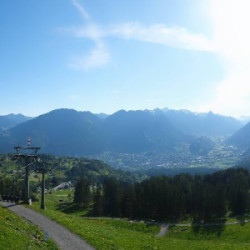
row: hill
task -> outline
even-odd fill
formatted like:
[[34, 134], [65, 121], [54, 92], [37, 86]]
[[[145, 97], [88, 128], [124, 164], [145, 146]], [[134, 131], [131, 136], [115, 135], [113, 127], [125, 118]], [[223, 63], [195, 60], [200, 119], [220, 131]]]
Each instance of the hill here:
[[[80, 177], [84, 176], [90, 179], [92, 183], [96, 183], [102, 181], [108, 177], [113, 177], [123, 182], [127, 183], [131, 183], [145, 179], [145, 175], [137, 173], [131, 173], [114, 169], [108, 165], [101, 161], [84, 158], [62, 157], [57, 157], [50, 155], [40, 155], [41, 160], [46, 163], [51, 170], [50, 174], [46, 178], [46, 188], [53, 188], [63, 182], [71, 182], [74, 184]], [[16, 196], [22, 195], [21, 188], [24, 169], [22, 165], [18, 164], [12, 160], [11, 155], [0, 154], [0, 194], [6, 194]], [[40, 187], [40, 182], [38, 179], [38, 174], [34, 171], [37, 167], [34, 165], [30, 166], [31, 172], [31, 180], [30, 184], [31, 188], [35, 193], [36, 187]]]
[[121, 171], [113, 168], [101, 161], [97, 160], [84, 158], [62, 157], [57, 157], [50, 155], [41, 155], [41, 159], [49, 165], [50, 165], [53, 173], [49, 176], [50, 181], [49, 185], [55, 186], [59, 184], [64, 181], [70, 181], [74, 183], [81, 177], [84, 176], [90, 179], [94, 183], [99, 182], [108, 177], [113, 177], [119, 180], [127, 183], [131, 183], [142, 180], [144, 178], [143, 175]]
[[215, 147], [215, 143], [213, 141], [206, 137], [201, 137], [194, 139], [194, 140], [190, 145], [189, 149], [192, 154], [201, 155], [206, 155]]
[[97, 153], [103, 150], [104, 143], [103, 136], [100, 130], [100, 119], [89, 112], [78, 112], [74, 110], [62, 109], [58, 110], [55, 110], [26, 122], [8, 130], [8, 134], [2, 135], [2, 147], [6, 146], [4, 152], [12, 150], [14, 145], [24, 145], [28, 137], [32, 137], [32, 145], [38, 145], [42, 148], [41, 152], [58, 155], [71, 155], [78, 156], [84, 154]]
[[0, 116], [0, 130], [3, 129], [8, 129], [31, 119], [30, 117], [27, 117], [21, 114], [8, 114], [10, 115]]
[[203, 135], [210, 136], [225, 136], [230, 135], [234, 133], [242, 127], [242, 123], [234, 118], [226, 116], [219, 115], [212, 112], [204, 113], [194, 113], [190, 111], [186, 110], [174, 110], [164, 109], [166, 116], [172, 123], [175, 127], [181, 131], [186, 134], [199, 136]]
[[243, 149], [249, 149], [250, 147], [250, 122], [244, 126], [244, 127], [239, 130], [229, 138], [228, 142], [238, 146], [242, 148]]
[[121, 110], [112, 115], [105, 119], [104, 124], [104, 128], [107, 133], [110, 140], [110, 150], [113, 151], [133, 153], [143, 152], [150, 151], [162, 152], [172, 150], [177, 146], [184, 142], [188, 142], [189, 138], [173, 126], [169, 120], [166, 117], [162, 111], [158, 110], [151, 111], [147, 110], [141, 111], [127, 111]]

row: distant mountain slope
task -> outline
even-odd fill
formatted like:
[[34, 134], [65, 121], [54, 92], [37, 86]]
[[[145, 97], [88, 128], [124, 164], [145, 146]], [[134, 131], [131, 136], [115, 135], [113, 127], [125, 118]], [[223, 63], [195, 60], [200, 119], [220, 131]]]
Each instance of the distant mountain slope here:
[[89, 112], [78, 112], [74, 110], [62, 109], [58, 110], [55, 110], [12, 128], [8, 132], [10, 133], [2, 140], [9, 141], [7, 148], [9, 150], [15, 145], [22, 145], [26, 143], [28, 137], [32, 137], [32, 145], [36, 145], [41, 147], [43, 152], [59, 155], [76, 155], [94, 153], [101, 151], [104, 144], [102, 141], [103, 136], [100, 130], [100, 119]]
[[188, 137], [184, 135], [174, 127], [170, 123], [162, 111], [155, 112], [145, 111], [120, 111], [104, 119], [97, 116], [89, 112], [78, 112], [74, 110], [60, 109], [40, 116], [10, 129], [0, 137], [0, 151], [7, 152], [13, 151], [13, 146], [18, 145], [22, 145], [26, 143], [28, 137], [32, 137], [32, 145], [37, 145], [43, 148], [41, 152], [59, 155], [81, 156], [85, 155], [94, 154], [107, 151], [124, 152], [130, 153], [137, 152], [153, 151], [160, 152], [172, 150], [181, 143], [188, 141]]
[[223, 116], [221, 115], [215, 114], [211, 112], [207, 113], [195, 113], [185, 110], [171, 110], [165, 109], [164, 111], [167, 117], [172, 123], [177, 128], [185, 134], [193, 135], [220, 136], [225, 136], [230, 135], [234, 133], [243, 126], [241, 122], [232, 117]]
[[244, 149], [250, 149], [250, 122], [244, 126], [244, 127], [239, 130], [229, 138], [228, 142], [236, 145], [239, 146]]
[[192, 143], [190, 145], [189, 149], [192, 154], [201, 155], [206, 155], [215, 147], [215, 143], [213, 141], [206, 137], [201, 137], [194, 139]]
[[32, 118], [28, 117], [27, 117], [21, 114], [8, 114], [10, 115], [0, 116], [0, 129], [7, 129], [15, 126], [26, 121], [30, 120]]
[[[100, 114], [96, 115], [89, 112], [78, 112], [74, 110], [66, 109], [59, 109], [19, 124], [0, 133], [0, 152], [13, 152], [13, 146], [25, 144], [28, 137], [32, 137], [32, 145], [36, 145], [42, 148], [41, 153], [49, 153], [57, 155], [76, 156], [81, 156], [102, 153], [106, 151], [112, 152], [133, 153], [149, 152], [160, 153], [177, 150], [186, 145], [194, 142], [193, 135], [227, 135], [241, 126], [240, 122], [233, 118], [216, 115], [212, 113], [204, 114], [197, 114], [187, 111], [162, 110], [158, 109], [151, 111], [148, 110], [128, 111], [121, 110], [111, 115]], [[11, 114], [9, 119], [21, 122], [22, 117], [16, 117]], [[204, 140], [198, 142], [199, 149], [204, 148]]]
[[121, 110], [110, 116], [105, 119], [104, 123], [104, 127], [107, 132], [110, 139], [110, 147], [112, 151], [126, 152], [135, 153], [139, 152], [152, 151], [163, 152], [167, 150], [173, 150], [174, 147], [183, 142], [188, 142], [188, 137], [186, 136], [173, 126], [172, 126], [171, 122], [167, 119], [163, 112], [159, 110], [151, 111], [146, 110], [142, 111], [127, 111]]
[[243, 125], [246, 125], [250, 120], [250, 116], [241, 116], [239, 119]]

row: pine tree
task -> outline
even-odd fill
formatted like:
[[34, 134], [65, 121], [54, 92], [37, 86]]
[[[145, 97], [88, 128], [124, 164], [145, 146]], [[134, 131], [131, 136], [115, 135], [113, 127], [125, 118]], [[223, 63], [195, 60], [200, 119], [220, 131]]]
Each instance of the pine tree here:
[[121, 190], [121, 186], [118, 182], [117, 180], [110, 178], [111, 179], [106, 179], [104, 183], [104, 191], [103, 189], [104, 195], [103, 194], [104, 201], [103, 206], [104, 214], [108, 216], [110, 216], [119, 217], [121, 214], [121, 199], [122, 195]]
[[93, 201], [94, 202], [93, 207], [93, 215], [96, 216], [102, 216], [103, 212], [103, 197], [101, 193], [101, 187], [99, 186], [95, 189]]
[[74, 197], [74, 202], [80, 205], [87, 206], [90, 200], [90, 181], [87, 179], [83, 177], [76, 183]]

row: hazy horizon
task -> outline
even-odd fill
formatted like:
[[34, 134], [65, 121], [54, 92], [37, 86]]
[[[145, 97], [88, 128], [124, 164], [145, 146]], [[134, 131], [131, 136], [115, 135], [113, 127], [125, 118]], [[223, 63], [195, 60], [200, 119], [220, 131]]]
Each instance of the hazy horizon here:
[[111, 115], [122, 110], [127, 111], [125, 112], [132, 111], [146, 111], [144, 110], [153, 111], [158, 109], [162, 110], [166, 109], [169, 110], [182, 111], [186, 111], [191, 112], [197, 114], [206, 114], [210, 112], [215, 113], [213, 114], [225, 116], [232, 117], [239, 120], [246, 120], [250, 119], [250, 116], [242, 116], [238, 117], [222, 114], [216, 113], [210, 110], [206, 112], [199, 112], [191, 110], [185, 109], [174, 109], [166, 107], [161, 108], [157, 107], [152, 109], [120, 109], [110, 113], [99, 111], [101, 112], [94, 112], [90, 110], [81, 110], [72, 108], [62, 107], [63, 108], [58, 108], [51, 110], [49, 110], [43, 113], [38, 114], [33, 116], [28, 114], [22, 113], [16, 113], [14, 112], [3, 114], [0, 113], [0, 116], [5, 116], [13, 114], [16, 115], [25, 115], [23, 116], [34, 118], [47, 113], [51, 112], [55, 110], [65, 109], [70, 110], [74, 110], [78, 112], [90, 112], [97, 115], [100, 114]]

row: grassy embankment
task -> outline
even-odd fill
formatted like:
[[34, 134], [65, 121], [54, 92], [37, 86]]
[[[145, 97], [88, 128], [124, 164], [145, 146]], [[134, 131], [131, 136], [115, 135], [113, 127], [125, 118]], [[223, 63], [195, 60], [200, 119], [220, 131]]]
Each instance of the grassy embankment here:
[[14, 214], [8, 210], [0, 206], [0, 249], [8, 250], [9, 249], [48, 249], [58, 249], [56, 245], [50, 240], [47, 242], [44, 241], [44, 234], [40, 231], [39, 231], [37, 227], [27, 222], [21, 218]]
[[[82, 237], [88, 242], [98, 249], [136, 249], [165, 249], [221, 249], [250, 249], [250, 240], [249, 236], [250, 232], [250, 223], [243, 225], [229, 225], [218, 229], [213, 227], [205, 231], [194, 232], [191, 227], [172, 227], [167, 235], [167, 236], [159, 238], [154, 236], [159, 232], [160, 228], [157, 226], [149, 226], [143, 223], [132, 223], [126, 220], [121, 219], [97, 218], [85, 217], [86, 211], [73, 210], [73, 207], [68, 207], [66, 204], [69, 199], [68, 195], [70, 191], [57, 191], [50, 194], [46, 195], [46, 203], [47, 209], [44, 211], [39, 209], [40, 203], [33, 203], [32, 208], [44, 214], [60, 223]], [[221, 231], [219, 237], [218, 235], [219, 229]]]

